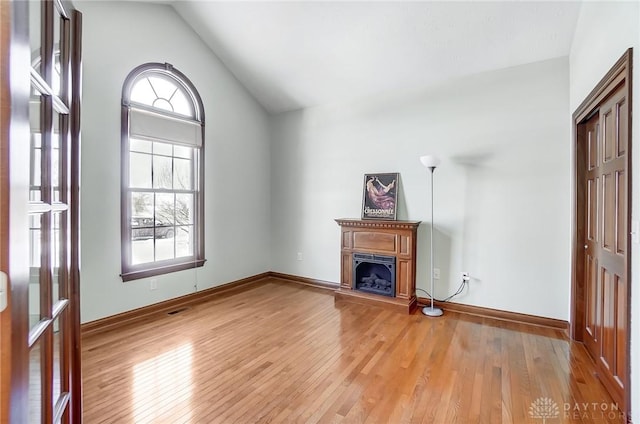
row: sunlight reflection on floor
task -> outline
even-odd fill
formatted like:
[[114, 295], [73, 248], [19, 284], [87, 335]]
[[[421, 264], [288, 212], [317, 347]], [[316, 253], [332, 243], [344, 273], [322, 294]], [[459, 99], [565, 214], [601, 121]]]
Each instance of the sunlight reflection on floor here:
[[170, 416], [174, 419], [180, 417], [181, 421], [188, 422], [191, 414], [192, 380], [192, 344], [188, 343], [133, 366], [133, 399], [134, 423], [150, 423], [165, 419]]

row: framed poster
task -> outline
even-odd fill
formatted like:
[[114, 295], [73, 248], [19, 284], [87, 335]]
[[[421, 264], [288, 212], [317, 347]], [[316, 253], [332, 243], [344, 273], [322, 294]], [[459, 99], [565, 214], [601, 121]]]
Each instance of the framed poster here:
[[397, 192], [399, 177], [399, 173], [378, 173], [376, 174], [365, 174], [364, 179], [362, 211], [362, 219], [377, 219], [396, 220]]

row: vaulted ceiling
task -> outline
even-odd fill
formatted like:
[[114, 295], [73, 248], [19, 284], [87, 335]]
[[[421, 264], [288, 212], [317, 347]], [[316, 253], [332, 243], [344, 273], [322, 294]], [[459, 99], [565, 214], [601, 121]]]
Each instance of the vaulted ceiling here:
[[580, 8], [580, 2], [527, 2], [513, 1], [491, 2], [292, 2], [180, 1], [171, 3], [175, 9], [209, 46], [235, 76], [269, 112], [274, 113], [301, 108], [327, 104], [399, 90], [424, 89], [457, 77], [565, 56], [569, 53]]

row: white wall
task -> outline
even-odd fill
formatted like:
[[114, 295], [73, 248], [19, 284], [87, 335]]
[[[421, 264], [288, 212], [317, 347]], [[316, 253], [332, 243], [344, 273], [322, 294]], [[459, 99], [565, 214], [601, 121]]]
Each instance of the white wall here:
[[[200, 290], [270, 270], [270, 208], [268, 116], [170, 6], [147, 3], [78, 1], [75, 6], [84, 14], [83, 46], [84, 58], [83, 81], [81, 223], [81, 297], [82, 321], [86, 322], [193, 292], [195, 283]], [[127, 74], [136, 66], [147, 62], [168, 62], [188, 76], [198, 90], [204, 103], [206, 121], [205, 158], [206, 189], [205, 196], [205, 251], [207, 262], [202, 269], [184, 271], [158, 277], [158, 289], [150, 292], [148, 279], [123, 283], [120, 277], [120, 106], [122, 85]]]
[[[432, 90], [416, 91], [372, 98], [353, 103], [314, 108], [277, 115], [272, 119], [272, 266], [275, 271], [338, 282], [340, 234], [335, 218], [360, 216], [363, 174], [369, 172], [401, 172], [399, 219], [423, 220], [419, 233], [417, 287], [426, 289], [428, 272], [429, 178], [418, 158], [424, 154], [438, 154], [444, 161], [435, 173], [435, 266], [441, 269], [442, 278], [437, 282], [436, 297], [441, 298], [456, 290], [462, 271], [468, 271], [473, 278], [469, 291], [454, 301], [466, 304], [568, 320], [570, 285], [570, 210], [568, 200], [570, 193], [567, 111], [568, 105], [568, 60], [564, 58], [482, 74], [455, 81]], [[296, 261], [297, 252], [303, 252], [303, 261]]]
[[[606, 73], [628, 48], [633, 47], [633, 101], [632, 108], [635, 116], [632, 122], [632, 134], [634, 147], [632, 161], [634, 170], [632, 174], [632, 220], [636, 221], [640, 220], [640, 151], [640, 121], [637, 117], [640, 110], [640, 39], [640, 2], [584, 2], [581, 7], [570, 55], [570, 113], [574, 111]], [[632, 415], [637, 422], [640, 413], [640, 246], [634, 243], [630, 254], [631, 264], [632, 325], [631, 346], [631, 356], [632, 380], [631, 384], [632, 406]]]

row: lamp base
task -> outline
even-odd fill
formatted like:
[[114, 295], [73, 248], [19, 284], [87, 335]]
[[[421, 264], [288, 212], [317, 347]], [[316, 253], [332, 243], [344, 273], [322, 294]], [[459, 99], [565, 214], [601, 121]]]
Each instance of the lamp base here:
[[442, 309], [437, 308], [430, 306], [426, 306], [422, 309], [422, 313], [427, 316], [433, 317], [437, 317], [443, 315], [443, 313]]

